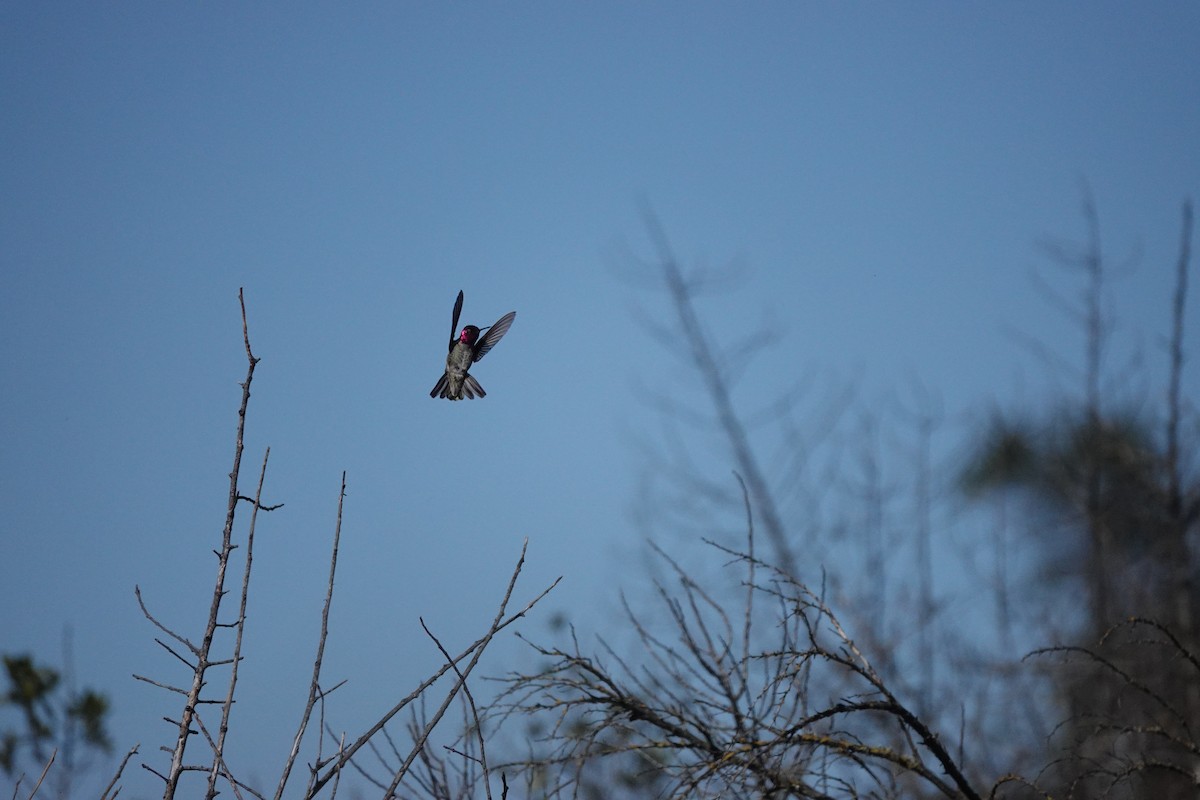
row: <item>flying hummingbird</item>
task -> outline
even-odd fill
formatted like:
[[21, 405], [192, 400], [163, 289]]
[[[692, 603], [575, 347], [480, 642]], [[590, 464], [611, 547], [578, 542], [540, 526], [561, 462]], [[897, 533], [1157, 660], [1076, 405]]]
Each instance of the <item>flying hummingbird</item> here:
[[[451, 334], [445, 371], [432, 390], [429, 396], [456, 400], [486, 396], [486, 392], [475, 378], [467, 373], [470, 366], [484, 357], [508, 331], [516, 316], [516, 311], [507, 313], [491, 326], [481, 329], [473, 325], [466, 325], [456, 337], [464, 296], [460, 290], [453, 310]], [[488, 332], [480, 339], [480, 333]]]

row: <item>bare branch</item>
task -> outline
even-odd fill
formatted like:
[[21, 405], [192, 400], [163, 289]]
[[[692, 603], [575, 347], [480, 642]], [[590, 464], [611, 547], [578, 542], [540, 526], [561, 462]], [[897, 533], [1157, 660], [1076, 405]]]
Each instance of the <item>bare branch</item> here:
[[487, 764], [485, 739], [476, 704], [467, 684], [466, 676], [454, 663], [449, 653], [433, 633], [429, 630], [423, 618], [419, 618], [420, 623], [423, 629], [452, 667], [458, 679], [459, 684], [469, 705], [473, 726], [476, 733], [480, 751], [479, 759], [483, 775], [485, 792], [488, 800], [492, 798]]
[[319, 692], [320, 673], [328, 634], [328, 622], [333, 593], [342, 519], [343, 505], [346, 493], [346, 474], [343, 470], [338, 503], [337, 515], [330, 559], [330, 567], [326, 595], [322, 610], [320, 633], [306, 705], [275, 794], [275, 800], [281, 798], [296, 758], [316, 700], [319, 695], [323, 701], [324, 695]]
[[100, 796], [101, 800], [114, 800], [120, 789], [117, 784], [128, 762], [139, 750], [140, 744], [135, 744], [123, 758], [115, 774]]
[[[140, 608], [147, 619], [153, 624], [169, 636], [188, 648], [194, 654], [199, 654], [199, 649], [188, 640], [180, 635], [169, 629], [155, 618], [148, 610], [143, 601], [140, 590], [140, 586], [135, 586], [135, 596]], [[166, 649], [186, 664], [189, 668], [193, 668], [192, 664], [176, 654], [168, 647], [160, 641], [159, 643]]]
[[209, 667], [213, 666], [209, 656], [218, 624], [220, 605], [225, 594], [224, 581], [230, 555], [235, 546], [232, 540], [234, 522], [239, 499], [238, 482], [244, 443], [245, 422], [255, 368], [259, 360], [252, 352], [248, 332], [248, 326], [243, 292], [239, 289], [244, 344], [248, 362], [246, 378], [242, 385], [242, 396], [239, 410], [232, 470], [229, 474], [230, 484], [221, 548], [217, 551], [218, 565], [205, 632], [199, 646], [193, 646], [160, 625], [147, 613], [147, 617], [167, 633], [187, 645], [197, 657], [193, 670], [192, 683], [187, 695], [178, 725], [178, 731], [171, 759], [171, 766], [165, 778], [164, 800], [172, 800], [185, 767], [183, 761], [188, 739], [193, 733], [192, 724]]
[[1168, 483], [1168, 509], [1175, 520], [1182, 519], [1182, 484], [1179, 467], [1181, 386], [1184, 357], [1183, 345], [1184, 331], [1184, 318], [1190, 263], [1191, 240], [1193, 225], [1193, 208], [1190, 200], [1184, 203], [1180, 249], [1176, 270], [1176, 277], [1172, 308], [1172, 330], [1169, 348], [1170, 365], [1167, 398], [1168, 414], [1166, 438], [1166, 467]]
[[[325, 784], [353, 758], [356, 753], [398, 713], [419, 697], [451, 668], [449, 663], [442, 666], [392, 707], [368, 730], [342, 752], [325, 774], [314, 780], [305, 796], [310, 798], [316, 795]], [[497, 633], [523, 617], [561, 582], [561, 576], [517, 612], [506, 617], [500, 622], [494, 622], [488, 632], [451, 660], [456, 664], [474, 655], [472, 664], [476, 662], [481, 651]], [[527, 539], [522, 550], [522, 556], [512, 577], [501, 608], [506, 606], [523, 562]], [[469, 674], [469, 667], [463, 674]]]
[[473, 670], [496, 632], [500, 630], [505, 611], [524, 563], [528, 541], [527, 537], [523, 542], [522, 551], [496, 615], [488, 632], [480, 641], [465, 669], [460, 672], [456, 666], [457, 660], [447, 657], [448, 666], [454, 669], [459, 678], [415, 744], [412, 750], [395, 774], [387, 795], [391, 797], [413, 762], [424, 747], [427, 739], [460, 689], [465, 686], [466, 678]]
[[33, 800], [55, 760], [58, 750], [55, 748], [44, 767], [35, 785], [26, 800]]
[[[247, 537], [245, 562], [238, 615], [234, 625], [236, 632], [227, 694], [223, 706], [217, 739], [213, 747], [214, 754], [209, 777], [206, 797], [211, 799], [217, 795], [216, 780], [224, 762], [224, 749], [237, 682], [245, 627], [247, 605], [253, 557], [253, 549], [256, 524], [270, 451], [269, 446], [265, 452], [253, 505]], [[230, 779], [236, 793], [236, 784]]]
[[[535, 647], [551, 664], [538, 673], [512, 675], [496, 711], [499, 716], [548, 713], [554, 720], [543, 740], [550, 751], [499, 766], [537, 772], [542, 785], [551, 780], [550, 796], [578, 791], [587, 766], [622, 756], [640, 757], [650, 771], [672, 781], [660, 796], [674, 798], [736, 795], [748, 791], [760, 796], [789, 795], [812, 798], [859, 797], [854, 774], [881, 785], [909, 775], [946, 798], [981, 797], [933, 728], [895, 696], [823, 600], [782, 570], [755, 557], [708, 542], [754, 576], [748, 583], [749, 592], [779, 601], [780, 616], [771, 629], [783, 629], [782, 647], [759, 648], [743, 606], [741, 630], [733, 628], [733, 615], [661, 550], [679, 582], [678, 593], [658, 592], [670, 616], [674, 642], [655, 637], [631, 609], [626, 611], [650, 666], [629, 665], [618, 658], [619, 672], [578, 650]], [[556, 783], [545, 771], [558, 770]], [[827, 703], [815, 694], [828, 691]]]

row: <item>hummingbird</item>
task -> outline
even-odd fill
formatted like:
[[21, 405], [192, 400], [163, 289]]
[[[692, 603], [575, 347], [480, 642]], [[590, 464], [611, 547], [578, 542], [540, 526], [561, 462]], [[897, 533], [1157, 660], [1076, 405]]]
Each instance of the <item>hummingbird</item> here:
[[[432, 390], [429, 396], [456, 400], [486, 396], [486, 392], [475, 378], [468, 373], [470, 366], [481, 359], [493, 348], [509, 329], [517, 315], [515, 311], [509, 312], [492, 325], [482, 329], [473, 325], [466, 325], [456, 336], [464, 295], [460, 289], [453, 309], [451, 335], [445, 371]], [[480, 338], [484, 331], [488, 332]]]

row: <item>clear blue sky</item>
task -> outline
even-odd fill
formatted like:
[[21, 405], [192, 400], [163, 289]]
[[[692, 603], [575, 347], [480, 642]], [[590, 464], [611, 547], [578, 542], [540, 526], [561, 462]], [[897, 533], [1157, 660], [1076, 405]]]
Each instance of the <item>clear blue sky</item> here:
[[[686, 264], [747, 266], [742, 289], [704, 302], [715, 335], [747, 333], [764, 321], [780, 346], [753, 367], [737, 399], [746, 411], [805, 372], [859, 377], [867, 400], [916, 375], [957, 414], [1008, 400], [1042, 371], [1009, 332], [1018, 329], [1078, 353], [1076, 333], [1030, 286], [1042, 236], [1080, 237], [1080, 180], [1091, 183], [1110, 256], [1135, 265], [1112, 295], [1124, 342], [1144, 350], [1149, 381], [1159, 378], [1181, 200], [1200, 189], [1200, 10], [1196, 3], [860, 3], [122, 4], [9, 2], [0, 7], [0, 419], [1, 652], [26, 651], [57, 663], [63, 626], [72, 625], [80, 678], [112, 694], [117, 751], [136, 743], [160, 765], [176, 701], [128, 676], [179, 677], [133, 601], [135, 583], [164, 622], [198, 636], [214, 571], [244, 362], [236, 297], [244, 285], [258, 366], [243, 474], [256, 476], [265, 446], [272, 447], [265, 497], [287, 507], [260, 521], [239, 742], [249, 777], [274, 780], [298, 715], [314, 642], [341, 470], [350, 473], [327, 677], [349, 679], [337, 725], [356, 731], [440, 660], [415, 621], [421, 613], [452, 648], [473, 639], [489, 617], [525, 535], [531, 542], [523, 599], [561, 573], [565, 583], [548, 606], [583, 620], [612, 605], [612, 587], [640, 580], [639, 551], [629, 512], [640, 464], [635, 442], [658, 431], [657, 415], [634, 395], [639, 381], [682, 396], [699, 388], [637, 325], [635, 307], [654, 315], [661, 300], [613, 276], [624, 251], [649, 255], [638, 203], [651, 203]], [[464, 321], [484, 325], [515, 308], [513, 330], [475, 371], [489, 397], [455, 405], [426, 396], [441, 370], [452, 300], [465, 290]], [[125, 797], [154, 796], [159, 790], [141, 769], [130, 769]], [[1196, 293], [1188, 332], [1196, 352]]]

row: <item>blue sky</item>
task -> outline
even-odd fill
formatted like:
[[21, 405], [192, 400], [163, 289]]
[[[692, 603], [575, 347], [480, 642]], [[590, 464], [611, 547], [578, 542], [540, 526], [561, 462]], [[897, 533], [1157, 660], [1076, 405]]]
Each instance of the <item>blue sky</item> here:
[[[766, 328], [770, 340], [735, 397], [746, 412], [805, 374], [858, 381], [867, 406], [914, 376], [939, 393], [954, 418], [1037, 394], [1046, 374], [1011, 332], [1031, 333], [1072, 357], [1082, 349], [1074, 327], [1045, 303], [1030, 282], [1042, 237], [1080, 238], [1080, 180], [1095, 194], [1107, 254], [1131, 267], [1111, 294], [1120, 349], [1143, 351], [1147, 383], [1160, 380], [1181, 202], [1200, 188], [1200, 8], [1191, 3], [795, 3], [557, 4], [6, 4], [0, 11], [0, 369], [2, 542], [0, 649], [57, 662], [63, 625], [72, 625], [80, 678], [112, 694], [117, 749], [166, 743], [174, 701], [128, 676], [175, 677], [132, 597], [135, 583], [164, 622], [198, 636], [212, 580], [244, 366], [236, 291], [245, 286], [256, 373], [243, 475], [256, 475], [265, 447], [272, 448], [265, 497], [286, 507], [261, 520], [251, 614], [244, 750], [266, 780], [277, 774], [304, 695], [342, 470], [349, 483], [327, 676], [349, 678], [341, 724], [355, 731], [439, 662], [415, 621], [422, 614], [453, 650], [483, 629], [526, 535], [531, 541], [523, 598], [565, 575], [548, 607], [601, 626], [616, 586], [639, 581], [641, 552], [629, 512], [643, 465], [636, 445], [654, 441], [662, 420], [636, 396], [639, 383], [685, 399], [700, 388], [637, 324], [637, 313], [667, 315], [664, 298], [631, 286], [627, 254], [650, 256], [640, 203], [651, 204], [685, 264], [745, 268], [738, 290], [707, 297], [701, 307], [718, 339]], [[427, 398], [441, 368], [453, 297], [465, 290], [464, 321], [484, 325], [515, 308], [513, 330], [474, 372], [490, 395], [456, 405]], [[154, 796], [156, 785], [133, 769], [126, 796]], [[706, 467], [727, 475], [723, 454], [711, 451]]]

